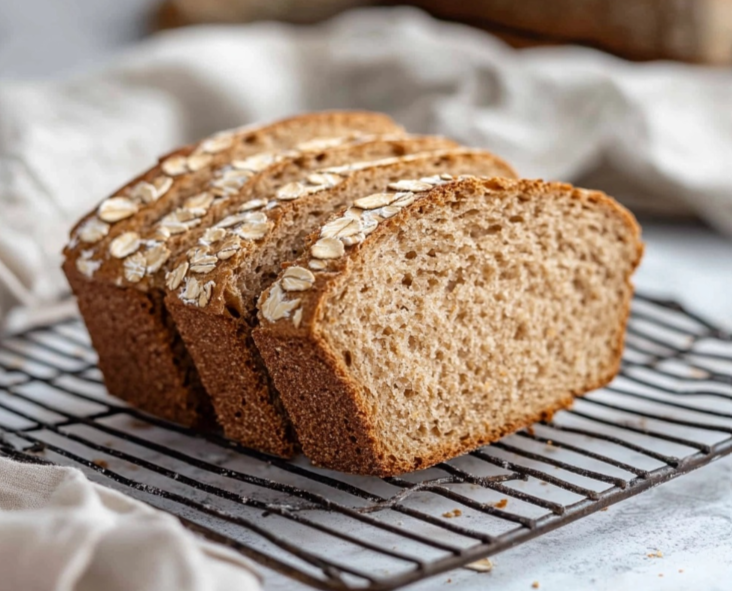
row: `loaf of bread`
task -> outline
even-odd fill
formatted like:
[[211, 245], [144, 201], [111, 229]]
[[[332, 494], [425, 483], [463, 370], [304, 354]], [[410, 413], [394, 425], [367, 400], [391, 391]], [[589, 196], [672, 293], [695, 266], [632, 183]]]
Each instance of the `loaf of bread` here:
[[287, 267], [259, 299], [259, 326], [252, 334], [296, 431], [304, 453], [317, 465], [353, 473], [388, 476], [426, 467], [495, 440], [572, 404], [573, 397], [606, 384], [618, 371], [632, 291], [630, 278], [642, 255], [639, 227], [631, 214], [606, 195], [561, 184], [536, 181], [440, 176], [388, 183], [373, 195], [364, 189], [350, 207], [310, 236], [304, 254]]
[[[206, 390], [212, 398], [217, 417], [227, 436], [249, 446], [282, 456], [289, 456], [295, 451], [295, 439], [276, 390], [271, 387], [266, 369], [252, 340], [251, 331], [257, 324], [256, 303], [260, 293], [274, 281], [282, 265], [302, 254], [305, 237], [330, 216], [357, 198], [405, 175], [473, 174], [514, 177], [515, 173], [506, 163], [490, 153], [463, 149], [412, 154], [375, 161], [365, 161], [352, 150], [350, 164], [331, 166], [288, 183], [273, 192], [271, 183], [262, 183], [263, 189], [253, 191], [237, 212], [206, 228], [198, 229], [199, 241], [176, 259], [168, 275], [165, 304], [198, 370]], [[409, 148], [435, 148], [424, 139], [400, 141], [402, 154]], [[282, 164], [261, 175], [260, 182], [267, 176], [282, 179]], [[336, 161], [331, 149], [320, 162], [331, 165]]]
[[104, 201], [72, 230], [63, 266], [99, 357], [99, 365], [109, 392], [149, 412], [186, 425], [211, 426], [214, 422], [210, 401], [201, 384], [197, 372], [163, 303], [163, 288], [168, 262], [178, 250], [191, 244], [190, 231], [234, 210], [247, 195], [252, 179], [281, 156], [296, 158], [299, 154], [323, 149], [343, 141], [358, 141], [361, 136], [379, 134], [403, 135], [403, 129], [385, 115], [363, 112], [324, 112], [300, 116], [255, 128], [244, 128], [217, 134], [195, 145], [182, 148], [165, 157], [154, 167]]

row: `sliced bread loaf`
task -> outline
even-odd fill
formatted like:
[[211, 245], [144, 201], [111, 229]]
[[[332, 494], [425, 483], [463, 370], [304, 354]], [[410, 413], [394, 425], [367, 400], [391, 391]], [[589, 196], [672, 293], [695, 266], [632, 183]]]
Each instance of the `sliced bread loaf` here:
[[307, 252], [285, 270], [259, 301], [259, 325], [253, 335], [306, 455], [317, 465], [354, 473], [386, 476], [426, 467], [495, 440], [572, 404], [573, 397], [606, 384], [617, 373], [632, 290], [630, 278], [642, 255], [639, 228], [632, 215], [606, 195], [561, 184], [521, 180], [464, 178], [442, 184], [438, 178], [393, 183], [377, 194], [363, 197], [309, 238]]
[[474, 174], [513, 177], [516, 173], [505, 163], [490, 153], [462, 149], [413, 155], [373, 162], [359, 162], [341, 167], [324, 169], [297, 182], [289, 183], [273, 193], [251, 194], [252, 199], [239, 207], [243, 211], [222, 220], [202, 233], [200, 243], [179, 257], [168, 276], [168, 293], [165, 303], [193, 359], [208, 393], [212, 396], [217, 417], [227, 436], [253, 447], [286, 456], [294, 452], [294, 439], [288, 428], [289, 423], [276, 391], [270, 385], [268, 376], [251, 336], [251, 331], [257, 325], [256, 304], [258, 296], [277, 276], [282, 264], [299, 256], [303, 251], [305, 237], [331, 215], [354, 200], [404, 176]]
[[[148, 411], [186, 425], [211, 423], [212, 415], [210, 403], [198, 379], [197, 373], [169, 316], [164, 310], [162, 292], [151, 288], [153, 276], [161, 272], [179, 242], [185, 242], [184, 235], [212, 210], [218, 211], [236, 200], [249, 179], [274, 160], [273, 153], [282, 150], [308, 151], [338, 142], [338, 138], [352, 138], [366, 134], [402, 134], [402, 128], [382, 114], [354, 112], [326, 112], [300, 116], [256, 128], [246, 128], [220, 133], [197, 144], [180, 149], [164, 158], [154, 167], [101, 203], [96, 210], [83, 218], [71, 232], [71, 240], [64, 252], [64, 269], [99, 356], [99, 365], [109, 392]], [[321, 146], [310, 143], [317, 139]]]

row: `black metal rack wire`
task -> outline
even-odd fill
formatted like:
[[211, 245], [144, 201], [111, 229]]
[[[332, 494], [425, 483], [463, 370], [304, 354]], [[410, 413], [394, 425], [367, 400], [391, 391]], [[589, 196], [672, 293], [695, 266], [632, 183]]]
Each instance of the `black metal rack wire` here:
[[383, 479], [350, 476], [313, 468], [303, 457], [290, 462], [251, 450], [213, 434], [198, 434], [134, 410], [106, 395], [84, 327], [77, 318], [31, 330], [0, 342], [0, 454], [25, 462], [50, 462], [80, 467], [93, 478], [175, 514], [193, 530], [236, 549], [253, 560], [311, 586], [323, 589], [394, 589], [501, 552], [708, 463], [732, 451], [732, 337], [674, 303], [635, 296], [621, 372], [612, 384], [577, 401], [573, 409], [558, 413], [551, 422], [539, 424], [462, 457], [421, 472]]

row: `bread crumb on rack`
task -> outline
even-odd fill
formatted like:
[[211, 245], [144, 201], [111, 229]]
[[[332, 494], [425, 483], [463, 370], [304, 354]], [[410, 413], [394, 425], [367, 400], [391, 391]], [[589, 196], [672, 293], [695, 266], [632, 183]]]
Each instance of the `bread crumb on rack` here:
[[462, 511], [460, 509], [456, 508], [451, 511], [446, 512], [441, 515], [446, 518], [451, 518], [458, 517], [462, 515]]

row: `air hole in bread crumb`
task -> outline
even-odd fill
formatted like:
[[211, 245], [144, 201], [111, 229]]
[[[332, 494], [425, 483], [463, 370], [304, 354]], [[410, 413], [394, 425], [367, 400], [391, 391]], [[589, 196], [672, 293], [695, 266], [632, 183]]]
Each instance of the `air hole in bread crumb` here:
[[413, 282], [413, 278], [410, 274], [406, 274], [403, 278], [401, 283], [405, 286], [407, 287], [411, 287]]
[[350, 351], [344, 351], [343, 356], [345, 363], [349, 368], [352, 364], [352, 355]]
[[520, 223], [525, 221], [524, 217], [520, 215], [514, 215], [509, 218], [509, 222], [514, 223]]
[[495, 274], [495, 269], [490, 265], [484, 265], [482, 268], [482, 277], [487, 281], [491, 280]]
[[227, 305], [226, 308], [227, 313], [232, 317], [237, 319], [241, 317], [241, 315], [237, 309], [230, 305]]
[[[477, 209], [473, 208], [468, 210], [461, 214], [459, 214], [458, 218], [462, 218], [478, 216], [481, 215], [481, 211]], [[459, 205], [457, 202], [455, 205]]]
[[518, 268], [514, 266], [504, 269], [500, 274], [500, 279], [505, 280], [516, 280], [519, 276]]
[[417, 255], [416, 251], [413, 250], [406, 253], [405, 256], [406, 259], [411, 260], [417, 257]]

